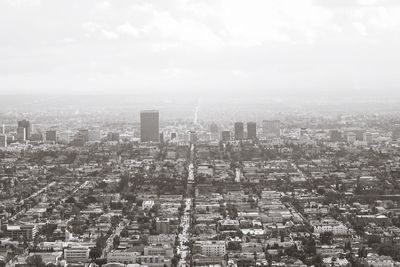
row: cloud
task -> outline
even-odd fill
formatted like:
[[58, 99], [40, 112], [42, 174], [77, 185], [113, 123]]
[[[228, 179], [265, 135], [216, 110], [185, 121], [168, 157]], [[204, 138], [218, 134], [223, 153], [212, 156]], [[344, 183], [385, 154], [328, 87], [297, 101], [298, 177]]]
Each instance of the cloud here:
[[41, 5], [41, 0], [4, 0], [6, 4], [7, 4], [10, 6], [20, 8], [24, 8], [37, 7]]
[[105, 10], [110, 8], [111, 6], [110, 2], [106, 1], [102, 1], [96, 4], [96, 8], [97, 8], [101, 10]]
[[139, 29], [134, 27], [129, 23], [124, 23], [126, 24], [122, 24], [116, 27], [116, 29], [119, 33], [135, 37], [137, 37], [144, 31], [143, 29]]
[[84, 22], [82, 26], [85, 31], [89, 32], [93, 32], [97, 31], [102, 28], [101, 25], [98, 24], [93, 22]]
[[104, 26], [94, 22], [84, 22], [82, 26], [85, 32], [84, 35], [89, 38], [91, 37], [95, 37], [95, 38], [100, 36], [101, 37], [108, 40], [115, 40], [119, 38], [119, 35], [116, 33], [112, 31], [105, 28]]
[[354, 22], [353, 24], [354, 28], [358, 31], [357, 32], [363, 36], [367, 36], [368, 33], [367, 32], [366, 26], [362, 23], [358, 22]]
[[115, 40], [119, 38], [119, 35], [114, 32], [102, 29], [101, 32], [104, 38], [110, 40]]

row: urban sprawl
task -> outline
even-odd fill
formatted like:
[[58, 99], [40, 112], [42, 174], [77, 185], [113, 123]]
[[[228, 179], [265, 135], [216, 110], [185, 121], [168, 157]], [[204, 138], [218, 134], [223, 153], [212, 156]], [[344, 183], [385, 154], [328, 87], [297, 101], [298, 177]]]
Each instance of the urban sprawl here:
[[400, 127], [394, 118], [375, 115], [345, 115], [329, 118], [318, 117], [306, 119], [297, 116], [253, 122], [210, 122], [198, 121], [169, 124], [161, 123], [162, 113], [156, 110], [144, 110], [137, 115], [141, 122], [135, 125], [113, 123], [73, 127], [74, 122], [70, 120], [68, 127], [59, 122], [42, 122], [39, 116], [25, 116], [4, 122], [0, 129], [0, 266], [32, 267], [55, 266], [153, 267], [188, 266], [366, 266], [383, 267], [400, 266]]

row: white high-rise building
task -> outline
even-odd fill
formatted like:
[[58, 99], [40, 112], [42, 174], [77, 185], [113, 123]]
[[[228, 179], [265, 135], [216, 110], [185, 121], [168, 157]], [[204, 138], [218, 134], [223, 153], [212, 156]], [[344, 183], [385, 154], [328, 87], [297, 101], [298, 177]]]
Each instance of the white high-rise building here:
[[4, 134], [0, 134], [0, 147], [7, 147], [7, 136]]

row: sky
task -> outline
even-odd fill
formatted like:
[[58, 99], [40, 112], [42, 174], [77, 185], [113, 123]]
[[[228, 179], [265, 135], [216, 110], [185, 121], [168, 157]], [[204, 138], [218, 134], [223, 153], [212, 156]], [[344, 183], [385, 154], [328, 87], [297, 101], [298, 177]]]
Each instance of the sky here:
[[203, 94], [284, 95], [327, 96], [336, 94], [354, 96], [365, 95], [373, 97], [378, 95], [397, 96], [400, 82], [400, 1], [394, 0], [178, 0], [0, 0], [0, 94]]

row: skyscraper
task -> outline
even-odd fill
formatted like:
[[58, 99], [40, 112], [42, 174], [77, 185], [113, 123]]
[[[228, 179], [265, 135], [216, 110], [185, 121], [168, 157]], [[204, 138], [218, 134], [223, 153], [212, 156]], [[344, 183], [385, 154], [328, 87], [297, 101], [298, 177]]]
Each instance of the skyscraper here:
[[218, 125], [216, 123], [212, 123], [210, 126], [210, 132], [213, 133], [218, 133]]
[[230, 141], [231, 137], [231, 132], [229, 131], [222, 131], [221, 134], [221, 140], [224, 142]]
[[264, 120], [263, 123], [263, 133], [265, 137], [279, 137], [280, 135], [280, 130], [281, 124], [279, 120]]
[[26, 128], [22, 127], [18, 127], [17, 130], [17, 138], [18, 142], [25, 142], [26, 140]]
[[30, 141], [43, 141], [43, 134], [40, 132], [34, 132], [36, 133], [32, 133], [30, 137]]
[[90, 141], [89, 140], [89, 130], [87, 129], [79, 129], [75, 136], [75, 139], [78, 139], [83, 141], [84, 142]]
[[256, 122], [248, 122], [247, 125], [247, 139], [255, 139], [257, 137], [257, 133]]
[[49, 130], [47, 131], [46, 132], [46, 141], [55, 142], [57, 141], [57, 134], [55, 130]]
[[159, 135], [159, 141], [160, 143], [164, 143], [164, 134], [162, 131]]
[[3, 134], [0, 134], [0, 147], [7, 147], [7, 136]]
[[141, 142], [159, 142], [160, 135], [159, 134], [159, 111], [155, 110], [144, 110], [146, 111], [141, 111], [140, 116], [140, 126]]
[[367, 144], [368, 145], [372, 144], [373, 140], [373, 137], [371, 133], [369, 132], [368, 132], [364, 133], [364, 135], [363, 142], [364, 140]]
[[235, 122], [234, 127], [234, 134], [235, 140], [242, 140], [244, 137], [244, 126], [242, 122]]
[[27, 140], [30, 140], [31, 133], [32, 127], [31, 123], [29, 122], [31, 121], [25, 120], [20, 120], [22, 121], [18, 121], [18, 125], [19, 129], [20, 127], [25, 129], [25, 138], [23, 139]]
[[347, 136], [347, 142], [350, 143], [354, 143], [357, 139], [357, 137], [355, 133], [353, 132], [348, 132], [346, 138]]

